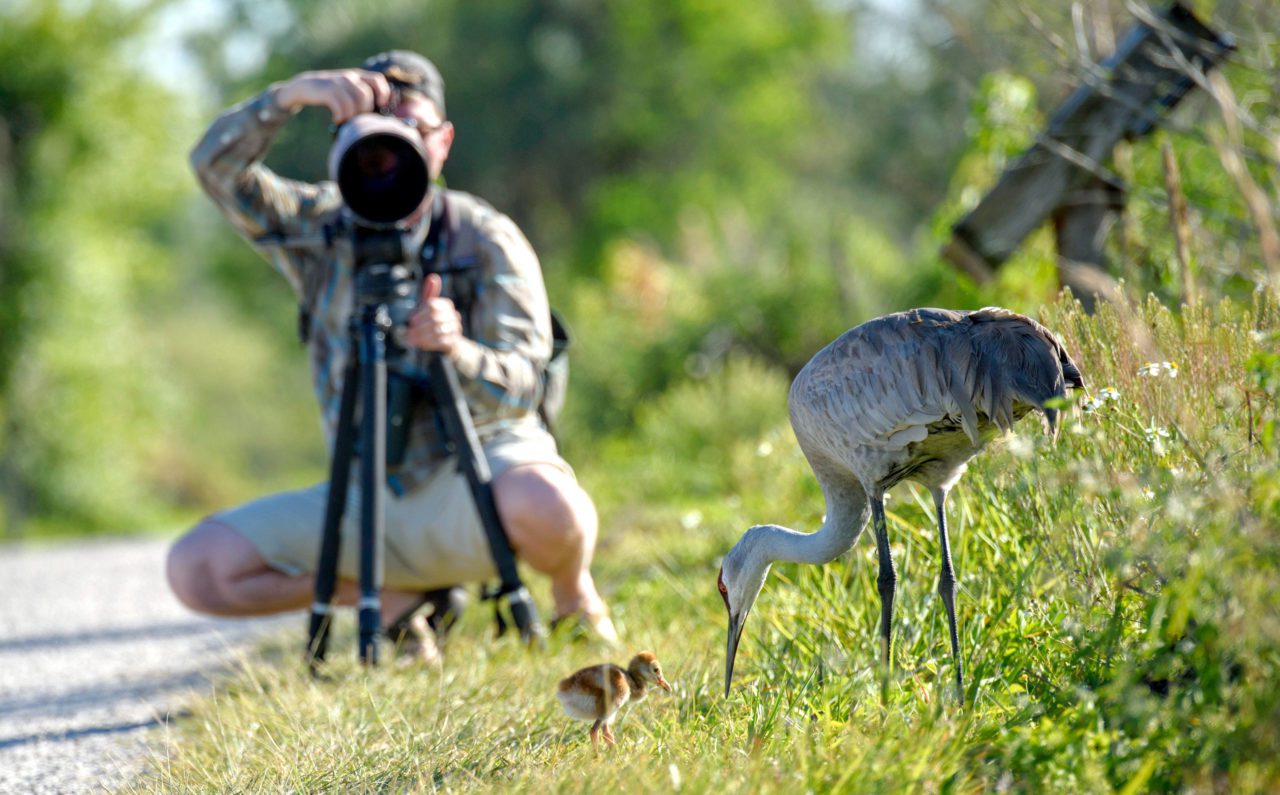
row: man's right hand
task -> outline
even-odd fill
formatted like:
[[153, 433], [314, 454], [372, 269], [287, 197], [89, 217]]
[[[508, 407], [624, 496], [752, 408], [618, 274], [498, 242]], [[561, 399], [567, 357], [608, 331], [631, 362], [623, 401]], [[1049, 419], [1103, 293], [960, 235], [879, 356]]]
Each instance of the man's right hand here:
[[340, 124], [361, 113], [373, 112], [391, 103], [392, 89], [382, 73], [358, 69], [343, 69], [303, 72], [280, 84], [276, 90], [275, 98], [280, 107], [291, 112], [307, 106], [328, 107], [335, 124]]

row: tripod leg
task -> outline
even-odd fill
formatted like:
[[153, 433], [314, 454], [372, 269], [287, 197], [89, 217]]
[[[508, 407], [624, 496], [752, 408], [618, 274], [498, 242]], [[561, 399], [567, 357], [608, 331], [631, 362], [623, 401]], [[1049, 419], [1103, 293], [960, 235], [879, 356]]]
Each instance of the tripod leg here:
[[357, 359], [353, 356], [347, 366], [341, 400], [338, 425], [331, 463], [329, 484], [319, 557], [316, 569], [314, 595], [309, 624], [308, 663], [313, 675], [317, 674], [319, 666], [325, 657], [332, 618], [332, 604], [337, 582], [337, 568], [341, 546], [341, 522], [345, 512], [354, 439], [354, 412], [359, 368]]
[[385, 534], [384, 489], [386, 463], [385, 459], [386, 363], [385, 306], [365, 308], [361, 320], [360, 357], [363, 362], [360, 379], [362, 408], [361, 437], [361, 525], [358, 616], [360, 661], [371, 667], [378, 664], [378, 647], [381, 627], [380, 594], [383, 576], [383, 550]]
[[[530, 595], [520, 579], [514, 552], [498, 514], [492, 491], [491, 474], [474, 426], [469, 409], [463, 397], [456, 372], [450, 362], [437, 353], [429, 359], [430, 381], [438, 409], [445, 421], [446, 430], [457, 452], [460, 467], [468, 482], [500, 580], [497, 596], [499, 601], [506, 601], [512, 619], [525, 643], [531, 645], [540, 645], [545, 642], [545, 633]], [[505, 626], [500, 611], [495, 602], [500, 635]]]

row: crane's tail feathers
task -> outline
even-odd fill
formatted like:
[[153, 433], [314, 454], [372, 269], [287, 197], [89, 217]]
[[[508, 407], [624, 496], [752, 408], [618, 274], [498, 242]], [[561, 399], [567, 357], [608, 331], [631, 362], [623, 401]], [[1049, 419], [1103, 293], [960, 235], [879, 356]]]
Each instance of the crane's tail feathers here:
[[972, 397], [965, 390], [962, 377], [958, 374], [954, 374], [948, 380], [950, 396], [954, 404], [959, 410], [962, 428], [975, 447], [981, 447], [981, 439], [979, 429], [979, 420]]
[[1064, 348], [1059, 345], [1061, 355], [1060, 360], [1064, 377], [1066, 381], [1066, 387], [1073, 389], [1082, 389], [1085, 385], [1083, 376], [1076, 365], [1069, 357], [1066, 353]]
[[1032, 406], [1042, 411], [1056, 439], [1060, 409], [1045, 404], [1055, 398], [1065, 398], [1069, 389], [1082, 388], [1084, 381], [1079, 369], [1070, 358], [1062, 344], [1052, 332], [1032, 319], [1004, 310], [990, 308], [973, 313], [971, 317], [975, 324], [971, 354], [983, 372], [972, 395], [973, 403], [1002, 429], [1010, 429], [1014, 420], [1014, 402]]
[[1059, 433], [1058, 419], [1059, 413], [1058, 409], [1050, 407], [1044, 407], [1043, 412], [1049, 427], [1051, 437], [1056, 441]]

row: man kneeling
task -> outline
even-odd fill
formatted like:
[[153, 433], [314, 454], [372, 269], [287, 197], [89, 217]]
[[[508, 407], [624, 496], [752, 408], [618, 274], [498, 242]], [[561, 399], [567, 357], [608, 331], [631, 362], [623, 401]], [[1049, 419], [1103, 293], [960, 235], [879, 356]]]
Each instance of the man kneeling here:
[[[469, 194], [432, 187], [420, 207], [398, 226], [407, 250], [421, 250], [435, 223], [453, 231], [441, 255], [464, 239], [474, 256], [474, 275], [427, 275], [422, 286], [422, 301], [408, 321], [405, 341], [415, 357], [441, 353], [453, 361], [491, 469], [496, 508], [518, 557], [550, 578], [557, 619], [575, 617], [606, 641], [617, 638], [589, 570], [597, 533], [596, 510], [535, 410], [552, 346], [550, 313], [540, 265], [526, 238], [509, 218]], [[292, 116], [306, 105], [327, 108], [337, 125], [358, 114], [385, 108], [420, 134], [432, 181], [439, 177], [455, 134], [445, 114], [443, 82], [433, 64], [414, 52], [394, 51], [372, 57], [359, 69], [303, 72], [228, 110], [213, 123], [190, 157], [201, 184], [223, 213], [288, 280], [299, 296], [315, 386], [332, 448], [346, 363], [353, 354], [348, 327], [354, 309], [351, 249], [340, 238], [318, 247], [288, 247], [265, 241], [323, 238], [348, 211], [334, 182], [314, 184], [281, 178], [262, 163], [271, 142]], [[311, 603], [328, 483], [270, 496], [208, 517], [173, 544], [167, 563], [169, 583], [177, 597], [192, 610], [223, 616], [251, 616], [303, 608]], [[387, 487], [383, 615], [386, 626], [397, 624], [424, 603], [424, 593], [455, 584], [491, 579], [496, 572], [469, 487], [445, 449], [434, 411], [418, 411], [410, 428], [405, 466]], [[344, 519], [338, 602], [352, 605], [357, 597], [359, 482], [352, 484]], [[419, 620], [411, 625], [421, 658], [435, 655]]]

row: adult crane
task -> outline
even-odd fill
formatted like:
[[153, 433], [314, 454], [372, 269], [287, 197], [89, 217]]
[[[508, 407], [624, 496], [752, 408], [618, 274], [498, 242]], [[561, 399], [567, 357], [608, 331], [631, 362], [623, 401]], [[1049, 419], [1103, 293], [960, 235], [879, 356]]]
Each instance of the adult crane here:
[[955, 578], [946, 527], [945, 504], [948, 492], [987, 443], [1035, 408], [1041, 411], [1056, 434], [1058, 410], [1045, 401], [1064, 397], [1068, 388], [1083, 388], [1082, 374], [1054, 334], [1034, 320], [1000, 307], [973, 310], [915, 309], [874, 319], [851, 329], [816, 354], [794, 379], [789, 394], [790, 419], [798, 442], [821, 487], [826, 505], [825, 523], [813, 534], [769, 524], [750, 527], [724, 558], [717, 583], [728, 612], [725, 694], [729, 694], [736, 654], [746, 618], [774, 561], [825, 564], [851, 548], [861, 534], [869, 511], [874, 525], [879, 568], [877, 581], [881, 602], [881, 652], [885, 684], [890, 669], [892, 616], [896, 577], [885, 522], [883, 494], [894, 485], [909, 478], [929, 488], [937, 511], [941, 561], [938, 589], [947, 613], [959, 700], [965, 700], [954, 601]]

